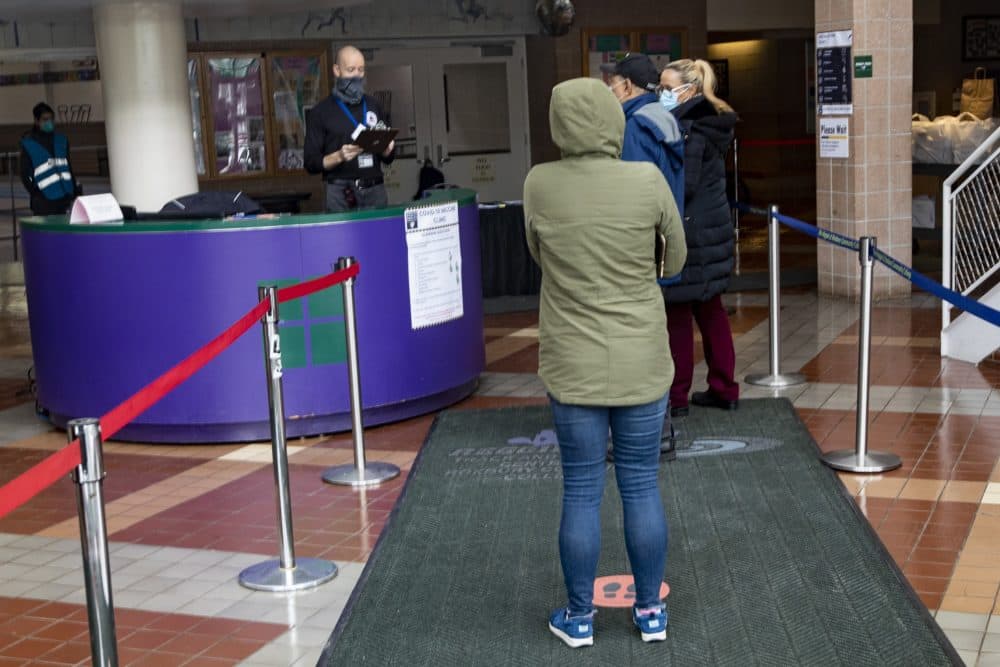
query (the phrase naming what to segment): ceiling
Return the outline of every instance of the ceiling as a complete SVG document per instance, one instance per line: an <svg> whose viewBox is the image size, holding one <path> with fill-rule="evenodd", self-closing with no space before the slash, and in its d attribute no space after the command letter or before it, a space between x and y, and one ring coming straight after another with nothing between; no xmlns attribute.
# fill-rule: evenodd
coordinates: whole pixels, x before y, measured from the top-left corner
<svg viewBox="0 0 1000 667"><path fill-rule="evenodd" d="M248 15L272 15L310 11L329 11L337 8L366 4L374 0L164 0L183 4L185 16L204 18L244 17ZM94 5L117 2L130 2L136 0L1 0L0 5L0 21L41 21L58 19L65 20L69 15L90 14ZM142 4L141 0L135 4Z"/></svg>

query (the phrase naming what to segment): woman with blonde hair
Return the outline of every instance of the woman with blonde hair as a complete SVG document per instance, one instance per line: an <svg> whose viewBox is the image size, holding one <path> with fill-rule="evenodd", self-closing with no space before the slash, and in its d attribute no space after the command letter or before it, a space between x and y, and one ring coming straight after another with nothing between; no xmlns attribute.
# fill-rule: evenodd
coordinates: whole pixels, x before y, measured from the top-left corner
<svg viewBox="0 0 1000 667"><path fill-rule="evenodd" d="M701 331L708 372L708 390L690 394L690 404L732 410L738 408L739 384L734 380L735 356L731 327L720 295L727 289L734 262L735 237L730 215L725 172L725 157L732 141L737 115L729 105L715 95L716 77L710 64L703 60L683 59L668 64L660 76L660 102L676 116L685 143L684 152L685 172L684 225L688 254L679 282L664 288L668 325L669 343L675 367L675 374L670 391L671 416L687 415L694 365L694 342L692 317Z"/></svg>

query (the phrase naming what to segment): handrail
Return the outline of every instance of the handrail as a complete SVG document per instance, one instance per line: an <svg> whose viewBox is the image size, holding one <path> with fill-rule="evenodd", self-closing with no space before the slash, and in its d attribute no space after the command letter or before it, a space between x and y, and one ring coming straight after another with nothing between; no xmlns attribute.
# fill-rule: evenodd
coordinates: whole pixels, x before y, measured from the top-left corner
<svg viewBox="0 0 1000 667"><path fill-rule="evenodd" d="M968 295L1000 271L1000 170L1000 126L972 152L944 181L942 188L942 281L945 287ZM951 323L951 305L942 302L942 331ZM980 222L975 230L970 230L963 223L967 218L969 223ZM990 231L994 231L997 238L991 238ZM987 187L980 187L985 180Z"/></svg>

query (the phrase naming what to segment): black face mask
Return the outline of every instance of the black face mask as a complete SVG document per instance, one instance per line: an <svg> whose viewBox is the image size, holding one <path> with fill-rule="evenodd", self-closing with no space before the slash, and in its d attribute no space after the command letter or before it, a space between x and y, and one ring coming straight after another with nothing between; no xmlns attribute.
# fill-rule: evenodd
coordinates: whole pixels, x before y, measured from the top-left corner
<svg viewBox="0 0 1000 667"><path fill-rule="evenodd" d="M335 92L338 97L350 104L357 104L363 99L364 91L365 77L358 77L346 78L337 78Z"/></svg>

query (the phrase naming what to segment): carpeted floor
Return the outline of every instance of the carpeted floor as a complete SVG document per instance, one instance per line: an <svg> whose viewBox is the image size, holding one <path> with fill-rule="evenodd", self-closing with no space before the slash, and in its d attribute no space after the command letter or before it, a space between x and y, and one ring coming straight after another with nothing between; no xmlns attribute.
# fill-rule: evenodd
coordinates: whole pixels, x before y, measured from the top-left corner
<svg viewBox="0 0 1000 667"><path fill-rule="evenodd" d="M546 630L547 613L566 602L556 544L561 486L559 459L547 407L444 413L438 418L391 520L322 656L321 665L907 665L961 664L955 652L905 582L835 476L819 462L814 443L787 400L744 400L736 413L692 408L691 416L677 423L680 435L678 460L665 465L661 483L670 524L670 549L665 579L670 583L668 640L658 644L642 644L631 624L628 609L601 609L595 620L595 647L568 649ZM628 573L619 498L610 474L602 513L603 547L598 576Z"/></svg>

